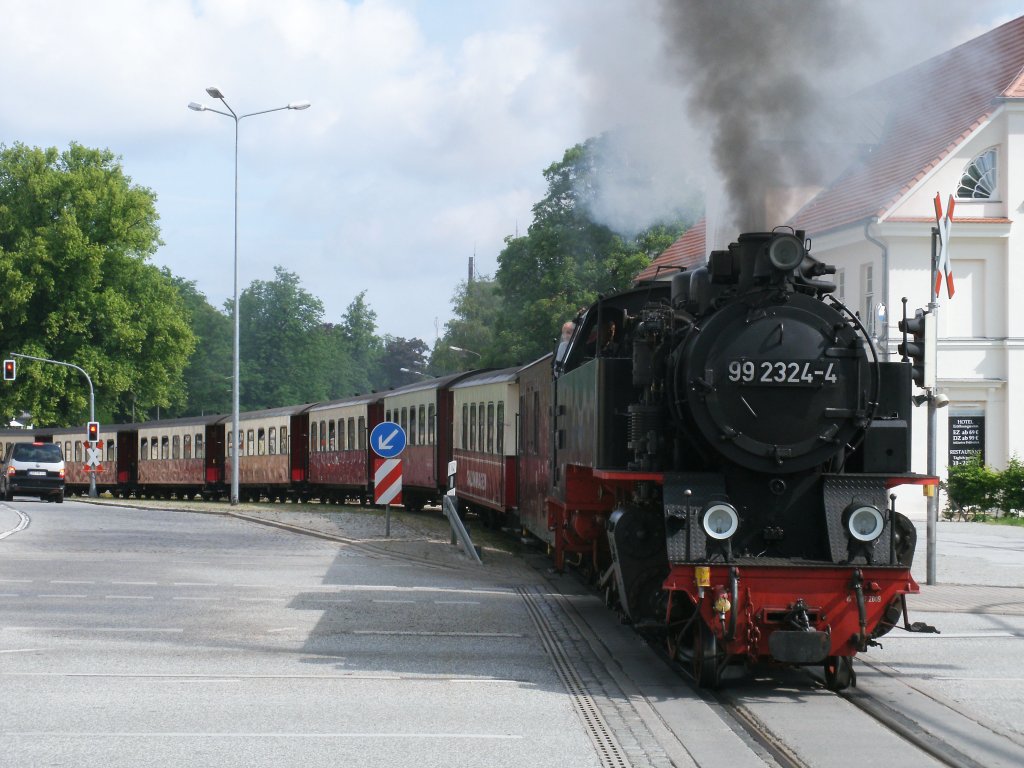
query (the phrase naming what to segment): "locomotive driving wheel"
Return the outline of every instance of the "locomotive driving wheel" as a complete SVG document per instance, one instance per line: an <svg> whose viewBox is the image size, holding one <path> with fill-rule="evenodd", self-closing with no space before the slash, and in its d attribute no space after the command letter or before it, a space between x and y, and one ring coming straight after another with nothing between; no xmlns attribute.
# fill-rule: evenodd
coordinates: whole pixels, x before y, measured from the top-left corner
<svg viewBox="0 0 1024 768"><path fill-rule="evenodd" d="M844 690L852 684L855 684L856 676L853 670L853 656L828 656L824 664L824 674L826 689L837 692Z"/></svg>
<svg viewBox="0 0 1024 768"><path fill-rule="evenodd" d="M719 687L721 680L721 667L722 655L719 650L716 636L709 626L699 619L693 633L692 673L696 684L701 688L715 689Z"/></svg>

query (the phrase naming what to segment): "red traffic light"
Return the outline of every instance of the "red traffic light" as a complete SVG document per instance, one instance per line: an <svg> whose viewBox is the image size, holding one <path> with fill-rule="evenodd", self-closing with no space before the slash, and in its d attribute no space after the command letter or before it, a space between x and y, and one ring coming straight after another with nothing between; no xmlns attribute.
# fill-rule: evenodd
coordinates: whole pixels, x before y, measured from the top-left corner
<svg viewBox="0 0 1024 768"><path fill-rule="evenodd" d="M87 424L87 440L92 443L99 441L99 422L92 421Z"/></svg>
<svg viewBox="0 0 1024 768"><path fill-rule="evenodd" d="M3 379L7 381L12 381L16 379L16 361L13 359L5 359L4 362L3 375Z"/></svg>

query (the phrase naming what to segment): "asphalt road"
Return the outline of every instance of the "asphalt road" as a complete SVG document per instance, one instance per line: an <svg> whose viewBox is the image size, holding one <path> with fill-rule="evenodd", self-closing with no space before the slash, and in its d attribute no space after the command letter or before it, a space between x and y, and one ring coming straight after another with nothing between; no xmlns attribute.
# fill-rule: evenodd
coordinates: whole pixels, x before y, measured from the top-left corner
<svg viewBox="0 0 1024 768"><path fill-rule="evenodd" d="M562 766L591 768L600 762L536 637L523 601L507 578L413 563L221 516L92 506L68 500L62 506L21 499L0 506L0 571L0 764L15 766L302 766Z"/></svg>

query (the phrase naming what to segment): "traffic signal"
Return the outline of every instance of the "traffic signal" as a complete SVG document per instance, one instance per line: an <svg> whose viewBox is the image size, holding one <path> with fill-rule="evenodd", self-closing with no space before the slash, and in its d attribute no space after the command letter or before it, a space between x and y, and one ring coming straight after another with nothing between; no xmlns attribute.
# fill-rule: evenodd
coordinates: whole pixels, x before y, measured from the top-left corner
<svg viewBox="0 0 1024 768"><path fill-rule="evenodd" d="M16 361L13 359L4 359L3 378L6 381L12 381L16 379Z"/></svg>
<svg viewBox="0 0 1024 768"><path fill-rule="evenodd" d="M909 360L912 366L912 380L920 388L933 389L936 384L936 362L937 352L935 315L918 307L913 318L904 317L898 324L898 329L904 333L904 341L898 345L898 351L905 362ZM907 338L908 333L914 337L912 341Z"/></svg>
<svg viewBox="0 0 1024 768"><path fill-rule="evenodd" d="M96 443L99 439L99 422L91 421L87 425L87 440L91 443Z"/></svg>

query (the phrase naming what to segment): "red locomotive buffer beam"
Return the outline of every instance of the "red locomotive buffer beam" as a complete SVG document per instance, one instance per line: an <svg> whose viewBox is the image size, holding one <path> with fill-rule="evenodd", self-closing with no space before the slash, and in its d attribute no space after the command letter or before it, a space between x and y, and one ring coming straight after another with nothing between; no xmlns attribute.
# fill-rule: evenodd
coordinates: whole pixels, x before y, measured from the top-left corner
<svg viewBox="0 0 1024 768"><path fill-rule="evenodd" d="M792 567L715 565L711 566L675 565L662 585L670 594L668 613L684 599L695 606L706 626L714 633L719 651L729 656L746 656L751 662L818 663L828 656L850 657L865 650L879 627L887 628L898 621L901 596L920 592L908 569L847 566L829 567L822 566Z"/></svg>

